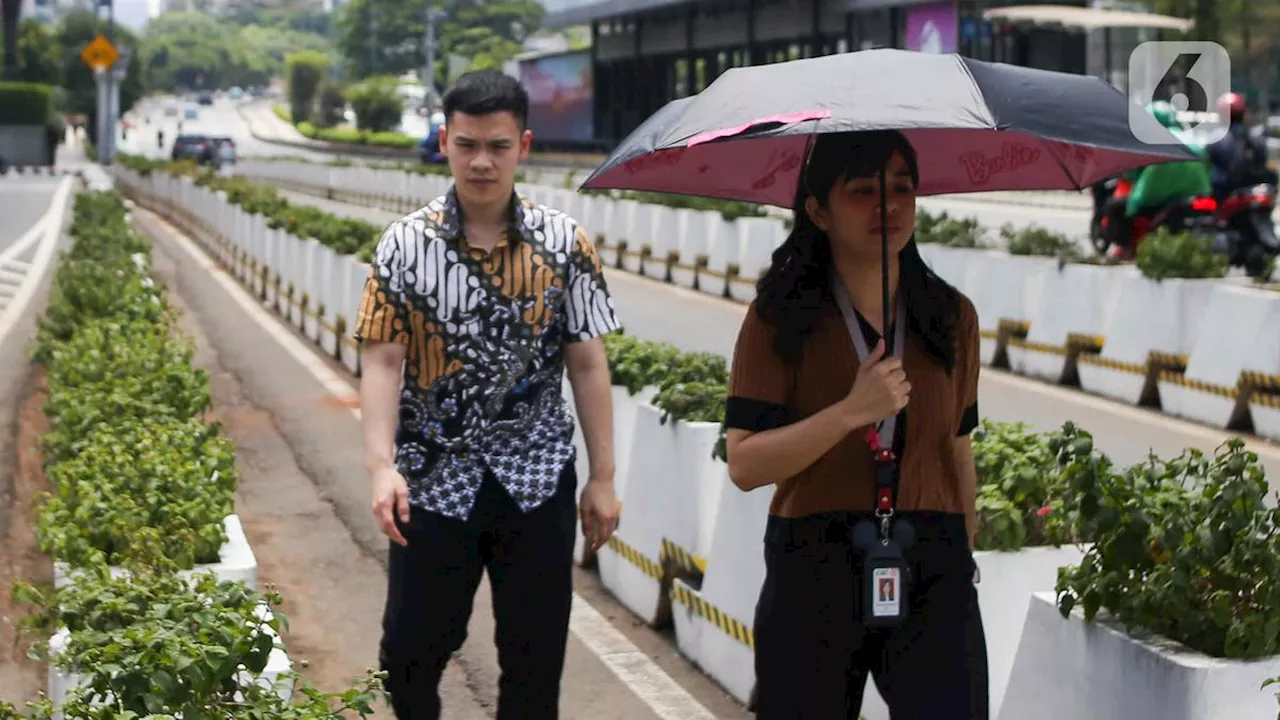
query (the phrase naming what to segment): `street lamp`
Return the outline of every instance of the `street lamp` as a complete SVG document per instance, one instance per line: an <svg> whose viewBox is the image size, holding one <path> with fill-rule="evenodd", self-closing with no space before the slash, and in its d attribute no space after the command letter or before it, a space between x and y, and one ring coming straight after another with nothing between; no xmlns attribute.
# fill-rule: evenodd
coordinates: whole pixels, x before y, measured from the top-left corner
<svg viewBox="0 0 1280 720"><path fill-rule="evenodd" d="M437 45L436 40L436 22L445 18L447 14L444 9L428 6L425 16L426 20L425 35L424 98L424 103L434 103L438 98L436 87L434 69Z"/></svg>

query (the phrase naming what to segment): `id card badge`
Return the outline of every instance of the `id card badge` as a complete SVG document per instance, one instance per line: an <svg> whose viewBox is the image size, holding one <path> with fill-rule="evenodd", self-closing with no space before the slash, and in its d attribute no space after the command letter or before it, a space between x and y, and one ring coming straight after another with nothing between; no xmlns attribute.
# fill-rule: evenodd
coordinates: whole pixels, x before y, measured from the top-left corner
<svg viewBox="0 0 1280 720"><path fill-rule="evenodd" d="M892 541L887 545L882 545L866 555L864 563L862 605L864 609L862 621L865 626L871 628L895 627L901 624L909 614L911 577L909 568L897 543Z"/></svg>

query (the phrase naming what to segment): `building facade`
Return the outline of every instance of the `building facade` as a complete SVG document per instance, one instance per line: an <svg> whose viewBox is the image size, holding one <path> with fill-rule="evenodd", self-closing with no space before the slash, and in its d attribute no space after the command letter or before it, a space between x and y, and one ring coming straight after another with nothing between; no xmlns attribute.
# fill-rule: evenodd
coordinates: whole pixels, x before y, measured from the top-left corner
<svg viewBox="0 0 1280 720"><path fill-rule="evenodd" d="M1087 33L1069 28L1024 26L984 21L983 11L1008 5L1027 5L1029 0L603 0L550 12L543 25L552 30L588 24L592 30L591 58L594 109L593 130L598 146L612 147L668 101L696 93L729 68L880 47L900 48L933 52L957 52L970 57L1075 73L1089 72ZM1084 6L1086 0L1058 0L1044 4Z"/></svg>

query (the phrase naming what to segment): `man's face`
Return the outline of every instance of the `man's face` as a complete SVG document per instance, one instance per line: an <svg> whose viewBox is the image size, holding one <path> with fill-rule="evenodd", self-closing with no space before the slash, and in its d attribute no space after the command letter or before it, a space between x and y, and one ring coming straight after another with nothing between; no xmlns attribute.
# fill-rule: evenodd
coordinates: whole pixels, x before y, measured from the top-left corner
<svg viewBox="0 0 1280 720"><path fill-rule="evenodd" d="M518 164L528 157L532 136L529 130L522 130L512 112L501 111L484 115L473 115L457 112L447 119L447 124L440 132L440 146L445 154L460 197L478 203L503 201L512 193Z"/></svg>

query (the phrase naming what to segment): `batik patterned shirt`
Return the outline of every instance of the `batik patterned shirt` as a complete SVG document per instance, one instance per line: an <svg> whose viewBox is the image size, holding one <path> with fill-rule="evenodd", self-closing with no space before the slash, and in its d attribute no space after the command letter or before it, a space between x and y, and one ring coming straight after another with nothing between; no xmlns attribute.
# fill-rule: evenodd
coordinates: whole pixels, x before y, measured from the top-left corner
<svg viewBox="0 0 1280 720"><path fill-rule="evenodd" d="M457 519L469 518L486 470L490 471L523 511L534 509L553 495L565 464L574 460L574 421L562 392L565 344L593 339L620 327L598 256L584 229L563 212L515 196L510 228L490 253L467 245L454 189L389 226L379 241L359 309L355 334L356 340L399 342L407 347L394 460L409 485L410 505Z"/></svg>

